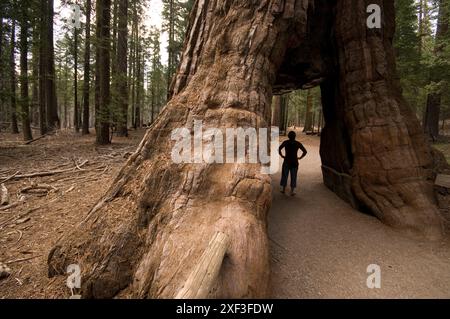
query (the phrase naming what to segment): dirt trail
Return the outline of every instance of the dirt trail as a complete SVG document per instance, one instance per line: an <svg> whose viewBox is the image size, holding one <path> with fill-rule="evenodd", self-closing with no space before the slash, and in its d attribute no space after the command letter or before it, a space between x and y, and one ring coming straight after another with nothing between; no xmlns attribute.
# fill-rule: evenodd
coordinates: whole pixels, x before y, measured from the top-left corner
<svg viewBox="0 0 450 319"><path fill-rule="evenodd" d="M273 204L269 217L269 232L271 247L272 289L274 298L450 298L450 241L435 243L421 242L407 237L384 225L375 218L358 212L341 200L323 185L320 167L319 138L301 136L300 140L304 143L310 153L301 163L299 177L300 188L296 197L285 196L279 192L279 175L273 177ZM381 266L382 276L382 288L373 290L366 288L367 268L371 263Z"/></svg>

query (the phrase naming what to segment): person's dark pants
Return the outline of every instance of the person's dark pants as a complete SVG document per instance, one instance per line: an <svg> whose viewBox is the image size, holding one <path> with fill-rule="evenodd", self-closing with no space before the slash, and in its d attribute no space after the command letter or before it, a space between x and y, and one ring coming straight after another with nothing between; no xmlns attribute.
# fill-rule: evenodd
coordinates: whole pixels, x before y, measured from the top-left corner
<svg viewBox="0 0 450 319"><path fill-rule="evenodd" d="M291 188L296 188L297 186L297 180L298 166L291 166L285 163L284 163L282 167L282 174L281 183L280 183L282 187L286 187L287 186L289 174L290 174L291 180Z"/></svg>

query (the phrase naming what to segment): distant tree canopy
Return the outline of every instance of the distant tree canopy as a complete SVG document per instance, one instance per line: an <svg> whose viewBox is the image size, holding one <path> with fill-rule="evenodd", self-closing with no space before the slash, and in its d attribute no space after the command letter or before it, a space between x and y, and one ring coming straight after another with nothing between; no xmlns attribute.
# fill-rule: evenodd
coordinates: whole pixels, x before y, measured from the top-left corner
<svg viewBox="0 0 450 319"><path fill-rule="evenodd" d="M78 0L64 0L60 2L66 12L71 4L80 4L80 29L75 29L69 21L61 22L64 16L55 16L54 0L27 0L25 7L20 0L3 0L0 5L0 119L13 133L24 132L24 139L29 139L31 130L22 127L39 128L40 134L44 134L60 127L80 129L84 135L97 123L104 123L103 135L113 132L126 137L128 128L137 128L152 122L165 104L171 80L178 66L194 0L163 0L161 29L147 27L148 11L152 9L148 0L114 0L106 1ZM448 30L450 0L396 0L396 32L394 40L397 59L397 68L405 98L423 121L425 131L434 137L439 129L439 122L450 118L450 35ZM289 106L286 117L288 124L303 123L307 116L307 94L295 93L286 101ZM105 79L105 88L109 93L102 98L100 84ZM26 70L24 63L20 64L20 53L28 56ZM321 98L315 90L310 101L319 102ZM320 106L313 106L313 116L319 116ZM166 33L168 43L161 43L161 33ZM102 68L106 56L109 63L108 69ZM163 64L161 56L167 56L167 63ZM20 90L25 83L29 90ZM110 136L101 140L111 141ZM58 28L53 26L58 19Z"/></svg>
<svg viewBox="0 0 450 319"><path fill-rule="evenodd" d="M179 62L190 11L193 1L164 1L163 20L163 29L149 28L147 24L147 12L151 9L147 0L78 1L70 0L61 0L62 16L55 16L54 0L27 0L27 6L17 0L7 0L0 3L0 70L2 74L0 81L0 121L8 124L12 132L24 131L23 125L28 126L25 113L29 110L29 127L40 127L40 133L44 134L56 128L72 128L86 135L95 124L103 123L103 133L96 132L107 136L96 140L101 143L111 141L110 133L126 136L128 127L136 128L152 123L166 102L167 88ZM67 14L72 4L80 5L80 27L75 29ZM30 63L26 70L19 65L19 50L25 43ZM162 50L167 50L169 65L162 65ZM169 39L167 46L161 44L161 35L165 31ZM23 83L29 83L30 92L19 92ZM105 70L105 55L110 64ZM29 99L20 98L25 93ZM22 43L18 37L23 34ZM54 28L57 19L58 28ZM25 140L31 138L24 135ZM27 105L22 102L29 101Z"/></svg>
<svg viewBox="0 0 450 319"><path fill-rule="evenodd" d="M416 111L419 117L423 119L424 130L435 139L439 133L439 120L447 120L450 115L450 93L449 89L450 77L450 34L448 30L448 26L450 15L450 0L399 0L395 2L397 14L396 23L396 33L394 41L397 52L397 66L405 97L409 103Z"/></svg>

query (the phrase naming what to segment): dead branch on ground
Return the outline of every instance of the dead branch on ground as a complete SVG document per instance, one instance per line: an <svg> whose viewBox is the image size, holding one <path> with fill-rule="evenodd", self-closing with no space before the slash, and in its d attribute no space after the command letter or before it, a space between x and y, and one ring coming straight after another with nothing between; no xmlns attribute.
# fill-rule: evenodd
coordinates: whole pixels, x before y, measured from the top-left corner
<svg viewBox="0 0 450 319"><path fill-rule="evenodd" d="M59 190L55 187L47 184L32 184L32 185L22 188L20 191L21 194L30 193L36 194L44 193L48 193L52 191L56 192Z"/></svg>
<svg viewBox="0 0 450 319"><path fill-rule="evenodd" d="M42 177L54 175L67 172L73 171L78 168L79 169L85 165L90 161L86 160L85 161L73 168L64 169L60 170L56 170L43 172L29 173L31 174L16 175L8 177L1 177L6 180L1 182L3 183L7 180L14 180L26 178Z"/></svg>

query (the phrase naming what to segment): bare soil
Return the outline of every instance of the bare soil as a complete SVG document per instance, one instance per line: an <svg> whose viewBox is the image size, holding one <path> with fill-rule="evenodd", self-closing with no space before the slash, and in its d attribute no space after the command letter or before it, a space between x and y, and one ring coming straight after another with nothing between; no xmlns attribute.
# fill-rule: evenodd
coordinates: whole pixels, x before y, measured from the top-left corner
<svg viewBox="0 0 450 319"><path fill-rule="evenodd" d="M16 180L12 178L3 184L7 187L12 204L24 199L19 206L4 211L0 206L0 262L5 263L11 270L11 275L0 281L0 298L68 298L71 294L63 277L49 279L47 275L47 257L50 250L71 228L78 224L100 197L129 155L134 151L144 135L145 130L132 131L129 138L114 138L111 146L99 147L94 145L95 136L80 136L68 131L63 131L35 142L30 145L23 145L20 135L0 133L0 184L6 177L53 171L67 171L44 177L24 178ZM36 189L36 185L52 186L48 191ZM24 194L20 192L27 187L32 189Z"/></svg>

